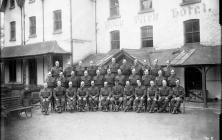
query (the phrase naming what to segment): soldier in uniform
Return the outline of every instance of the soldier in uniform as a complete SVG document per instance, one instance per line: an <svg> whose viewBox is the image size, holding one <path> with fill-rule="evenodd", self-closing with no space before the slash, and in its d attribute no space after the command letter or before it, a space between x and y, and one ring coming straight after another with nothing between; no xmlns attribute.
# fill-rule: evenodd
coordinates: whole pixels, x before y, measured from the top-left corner
<svg viewBox="0 0 222 140"><path fill-rule="evenodd" d="M158 96L159 95L157 103L158 104L158 108L159 108L158 112L164 112L168 111L166 109L169 104L172 94L171 88L167 86L167 82L168 81L164 80L162 82L162 87L159 88L159 92Z"/></svg>
<svg viewBox="0 0 222 140"><path fill-rule="evenodd" d="M146 90L149 86L150 88L150 81L155 80L155 77L154 76L149 74L149 70L147 69L145 69L144 74L142 77L142 84L145 86Z"/></svg>
<svg viewBox="0 0 222 140"><path fill-rule="evenodd" d="M56 110L59 114L60 113L64 110L65 110L65 91L66 93L65 88L64 89L61 85L61 81L57 81L57 86L58 87L54 88L54 94L53 95L55 99L56 103Z"/></svg>
<svg viewBox="0 0 222 140"><path fill-rule="evenodd" d="M71 71L73 71L73 67L71 66L70 62L68 62L66 67L65 68L63 73L65 78L67 78L68 79L71 75Z"/></svg>
<svg viewBox="0 0 222 140"><path fill-rule="evenodd" d="M74 88L71 81L68 83L69 86L66 90L67 106L67 110L70 110L68 111L73 112L75 109L76 111L76 105L77 101L76 96L76 88Z"/></svg>
<svg viewBox="0 0 222 140"><path fill-rule="evenodd" d="M88 70L84 71L84 76L81 77L81 81L84 81L84 85L86 88L90 87L91 80L91 76L88 75L88 71L86 71Z"/></svg>
<svg viewBox="0 0 222 140"><path fill-rule="evenodd" d="M158 59L154 59L153 63L154 63L152 67L151 68L151 74L156 77L157 75L158 77L158 72L161 68L159 64L158 66Z"/></svg>
<svg viewBox="0 0 222 140"><path fill-rule="evenodd" d="M44 88L40 90L40 97L42 109L42 113L43 111L46 116L48 113L49 104L52 96L52 92L48 87L47 83L44 83Z"/></svg>
<svg viewBox="0 0 222 140"><path fill-rule="evenodd" d="M121 70L123 75L128 76L129 76L131 71L130 72L130 67L127 63L126 59L123 59L122 64L120 67Z"/></svg>
<svg viewBox="0 0 222 140"><path fill-rule="evenodd" d="M116 63L116 59L114 58L112 58L112 61L108 68L109 68L112 74L116 75L117 73L118 68L119 70L119 65L120 64Z"/></svg>
<svg viewBox="0 0 222 140"><path fill-rule="evenodd" d="M68 82L67 78L64 77L63 72L60 72L59 77L58 76L57 81L61 81L61 86L65 88L68 88Z"/></svg>
<svg viewBox="0 0 222 140"><path fill-rule="evenodd" d="M104 82L104 86L105 87L101 88L100 94L100 98L101 110L107 112L109 109L110 99L112 92L110 87L108 87L108 82Z"/></svg>
<svg viewBox="0 0 222 140"><path fill-rule="evenodd" d="M108 86L111 87L113 87L115 78L115 75L111 73L111 70L109 69L107 69L107 73L104 78L104 81L108 82Z"/></svg>
<svg viewBox="0 0 222 140"><path fill-rule="evenodd" d="M146 69L150 72L151 70L151 66L149 65L147 60L145 59L143 60L144 66L143 64L142 69L143 73L144 73Z"/></svg>
<svg viewBox="0 0 222 140"><path fill-rule="evenodd" d="M56 79L59 77L60 72L62 72L62 67L59 66L59 61L56 61L55 64L55 66L51 68L51 72L53 77Z"/></svg>
<svg viewBox="0 0 222 140"><path fill-rule="evenodd" d="M89 74L89 76L94 77L96 74L96 67L93 63L93 61L90 61L90 65L87 69L87 70Z"/></svg>
<svg viewBox="0 0 222 140"><path fill-rule="evenodd" d="M88 88L88 94L89 108L90 111L97 111L98 107L99 99L99 90L97 86L96 88L94 81L91 81L91 87Z"/></svg>
<svg viewBox="0 0 222 140"><path fill-rule="evenodd" d="M179 79L176 75L174 69L172 69L171 72L170 77L168 77L168 83L169 87L173 88L174 87L176 86L176 80Z"/></svg>
<svg viewBox="0 0 222 140"><path fill-rule="evenodd" d="M131 84L134 88L134 90L136 86L137 88L137 80L140 80L141 79L139 75L136 75L136 71L134 67L132 70L132 74L129 76L129 80Z"/></svg>
<svg viewBox="0 0 222 140"><path fill-rule="evenodd" d="M147 111L151 113L153 113L155 108L157 105L158 89L155 85L154 81L150 81L150 85L151 85L147 90Z"/></svg>
<svg viewBox="0 0 222 140"><path fill-rule="evenodd" d="M170 112L174 114L181 113L180 108L180 106L183 101L185 95L185 91L184 89L180 84L180 82L178 78L176 81L176 85L173 89L173 93L171 101L171 105L170 105L172 112Z"/></svg>
<svg viewBox="0 0 222 140"><path fill-rule="evenodd" d="M79 77L83 76L84 74L85 69L82 65L82 61L79 61L79 62L75 69L76 71L76 75Z"/></svg>
<svg viewBox="0 0 222 140"><path fill-rule="evenodd" d="M106 66L99 66L98 69L99 70L101 75L105 76L107 74L107 70Z"/></svg>
<svg viewBox="0 0 222 140"><path fill-rule="evenodd" d="M132 109L134 98L134 90L132 86L131 86L129 81L126 81L126 84L124 88L124 91L123 104L124 111L126 112Z"/></svg>
<svg viewBox="0 0 222 140"><path fill-rule="evenodd" d="M77 100L78 98L77 103L77 107L78 111L82 111L83 112L87 110L87 101L88 93L87 95L88 89L86 88L85 87L84 81L81 81L80 88L78 88L77 93Z"/></svg>
<svg viewBox="0 0 222 140"><path fill-rule="evenodd" d="M163 68L163 76L167 78L171 75L171 70L173 70L172 66L170 64L170 60L167 60L166 63L166 67Z"/></svg>
<svg viewBox="0 0 222 140"><path fill-rule="evenodd" d="M119 82L117 81L115 81L115 85L112 89L111 104L112 102L112 111L119 111L121 108L123 100L123 87L119 85Z"/></svg>
<svg viewBox="0 0 222 140"><path fill-rule="evenodd" d="M139 64L137 59L135 59L133 64L131 68L131 69L135 69L135 74L141 76L142 74L142 66Z"/></svg>
<svg viewBox="0 0 222 140"><path fill-rule="evenodd" d="M96 76L93 77L94 83L95 81L95 86L98 87L99 91L100 91L103 86L104 82L104 76L100 74L100 70L98 68L96 71Z"/></svg>
<svg viewBox="0 0 222 140"><path fill-rule="evenodd" d="M48 72L48 77L47 75L46 82L48 87L51 91L53 94L53 91L56 86L56 81L54 77L53 78L51 72ZM52 112L55 108L55 103L54 105L55 101L53 95L51 98L51 110Z"/></svg>
<svg viewBox="0 0 222 140"><path fill-rule="evenodd" d="M161 87L162 85L162 81L166 79L165 78L162 74L162 70L159 70L158 73L158 75L155 79L155 84L157 87Z"/></svg>
<svg viewBox="0 0 222 140"><path fill-rule="evenodd" d="M133 110L137 112L138 113L140 113L145 106L144 105L145 98L146 92L146 90L144 86L143 87L140 80L137 80L137 87L135 89L135 98L133 106Z"/></svg>
<svg viewBox="0 0 222 140"><path fill-rule="evenodd" d="M78 76L76 76L75 71L72 71L71 73L71 77L69 78L69 82L73 82L72 83L73 88L75 88L76 92L80 84L80 80Z"/></svg>
<svg viewBox="0 0 222 140"><path fill-rule="evenodd" d="M116 81L119 81L119 86L120 84L123 88L125 85L126 78L124 74L123 76L121 69L118 69L118 73L115 78Z"/></svg>

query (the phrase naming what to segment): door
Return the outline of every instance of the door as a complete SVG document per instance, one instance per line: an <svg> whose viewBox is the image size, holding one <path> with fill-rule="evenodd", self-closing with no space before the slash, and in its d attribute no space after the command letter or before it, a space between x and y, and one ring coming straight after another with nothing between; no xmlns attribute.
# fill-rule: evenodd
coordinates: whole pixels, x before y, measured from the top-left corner
<svg viewBox="0 0 222 140"><path fill-rule="evenodd" d="M29 84L32 85L37 85L37 64L36 59L29 59L28 63L29 75Z"/></svg>

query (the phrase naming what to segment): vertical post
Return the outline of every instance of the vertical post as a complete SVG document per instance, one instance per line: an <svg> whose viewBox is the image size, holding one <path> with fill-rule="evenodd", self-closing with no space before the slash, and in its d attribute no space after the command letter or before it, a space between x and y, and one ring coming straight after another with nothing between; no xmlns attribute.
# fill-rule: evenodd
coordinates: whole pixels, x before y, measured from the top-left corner
<svg viewBox="0 0 222 140"><path fill-rule="evenodd" d="M26 85L26 66L27 60L26 59L22 59L22 64L23 78L23 84Z"/></svg>
<svg viewBox="0 0 222 140"><path fill-rule="evenodd" d="M52 55L48 55L48 71L51 71L52 65Z"/></svg>
<svg viewBox="0 0 222 140"><path fill-rule="evenodd" d="M204 66L201 67L202 79L202 88L203 96L204 104L204 108L207 108L207 99L206 86L206 70Z"/></svg>
<svg viewBox="0 0 222 140"><path fill-rule="evenodd" d="M45 33L44 28L44 0L42 0L42 21L43 27L42 25L43 38L42 37L44 43L45 40L45 36L44 31Z"/></svg>
<svg viewBox="0 0 222 140"><path fill-rule="evenodd" d="M23 21L22 23L23 15L23 11L21 6L20 8L21 12L20 10L21 14L21 43L22 47L24 45L23 42L24 44L23 39Z"/></svg>
<svg viewBox="0 0 222 140"><path fill-rule="evenodd" d="M72 32L73 34L72 29L72 0L70 0L70 41L71 45L70 43L71 51L71 60L70 63L71 61L71 66L73 66L73 39Z"/></svg>
<svg viewBox="0 0 222 140"><path fill-rule="evenodd" d="M45 64L44 59L44 54L43 56L43 82L45 82L45 74L44 71L45 73L44 68L45 70L44 66L45 66L44 62Z"/></svg>

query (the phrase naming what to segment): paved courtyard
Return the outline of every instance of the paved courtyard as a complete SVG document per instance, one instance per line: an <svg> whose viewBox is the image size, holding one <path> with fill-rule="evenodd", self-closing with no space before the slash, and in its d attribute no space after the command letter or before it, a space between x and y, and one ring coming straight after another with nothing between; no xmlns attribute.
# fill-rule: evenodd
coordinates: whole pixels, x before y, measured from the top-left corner
<svg viewBox="0 0 222 140"><path fill-rule="evenodd" d="M152 114L148 113L142 113L126 112L128 113L120 112L96 112L74 113L70 113L66 112L61 114L52 113L46 116L42 115L38 106L34 111L33 117L29 119L24 119L20 120L12 119L6 127L6 140L75 140L73 139L80 140L205 140L209 138L208 140L219 140L219 110L209 110L191 109L187 109L185 114L180 114L176 115L165 113L156 113Z"/></svg>

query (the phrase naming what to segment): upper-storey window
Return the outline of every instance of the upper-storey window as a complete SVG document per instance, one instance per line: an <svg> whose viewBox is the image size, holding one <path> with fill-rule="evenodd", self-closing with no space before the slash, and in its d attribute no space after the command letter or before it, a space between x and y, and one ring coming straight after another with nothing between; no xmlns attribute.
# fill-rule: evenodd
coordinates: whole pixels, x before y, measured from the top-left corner
<svg viewBox="0 0 222 140"><path fill-rule="evenodd" d="M200 42L200 30L199 23L199 19L193 19L185 21L184 20L184 25L185 39L185 43L195 43Z"/></svg>
<svg viewBox="0 0 222 140"><path fill-rule="evenodd" d="M34 16L30 17L29 18L30 25L29 29L30 33L30 37L32 37L36 36L36 17Z"/></svg>
<svg viewBox="0 0 222 140"><path fill-rule="evenodd" d="M16 39L16 23L17 22L13 21L11 22L10 23L10 41L15 41Z"/></svg>
<svg viewBox="0 0 222 140"><path fill-rule="evenodd" d="M116 31L112 31L111 34L111 49L119 49L120 47L120 33L117 29Z"/></svg>
<svg viewBox="0 0 222 140"><path fill-rule="evenodd" d="M153 26L143 26L145 27L141 27L141 37L142 45L143 49L145 47L153 47Z"/></svg>
<svg viewBox="0 0 222 140"><path fill-rule="evenodd" d="M110 17L120 16L119 15L119 1L117 0L110 0Z"/></svg>
<svg viewBox="0 0 222 140"><path fill-rule="evenodd" d="M192 4L201 2L201 0L182 0L182 4L180 5Z"/></svg>
<svg viewBox="0 0 222 140"><path fill-rule="evenodd" d="M62 28L62 17L61 10L57 10L53 12L54 16L54 33L58 33L61 32Z"/></svg>
<svg viewBox="0 0 222 140"><path fill-rule="evenodd" d="M29 0L29 3L34 3L36 1L34 0Z"/></svg>
<svg viewBox="0 0 222 140"><path fill-rule="evenodd" d="M10 9L16 8L15 7L15 0L10 0Z"/></svg>
<svg viewBox="0 0 222 140"><path fill-rule="evenodd" d="M152 2L152 0L140 0L140 10L143 11L149 11L153 9Z"/></svg>

